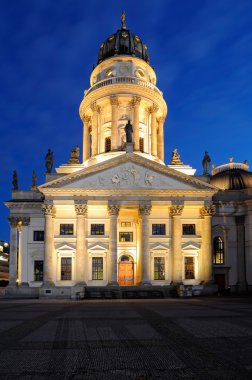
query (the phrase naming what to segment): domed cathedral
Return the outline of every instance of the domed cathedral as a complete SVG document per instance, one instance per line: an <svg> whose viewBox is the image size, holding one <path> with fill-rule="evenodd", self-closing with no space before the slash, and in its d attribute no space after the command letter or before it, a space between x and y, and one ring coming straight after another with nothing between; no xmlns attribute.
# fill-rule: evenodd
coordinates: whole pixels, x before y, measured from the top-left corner
<svg viewBox="0 0 252 380"><path fill-rule="evenodd" d="M45 297L132 297L168 296L176 291L178 295L207 294L228 289L232 291L244 291L252 286L252 202L251 177L247 162L241 164L232 162L214 168L210 174L210 158L207 151L203 160L203 175L195 175L195 169L183 163L177 149L173 150L169 164L164 163L164 125L167 115L167 106L158 87L155 71L151 66L146 44L126 27L124 11L121 18L121 27L101 44L96 65L92 70L89 89L84 92L79 111L83 126L83 155L81 161L79 145L72 149L69 160L53 171L53 152L49 149L46 155L46 182L38 186L34 171L30 190L19 190L17 172L13 173L13 184L12 199L5 203L10 210L10 282L6 292L13 295L31 295Z"/></svg>
<svg viewBox="0 0 252 380"><path fill-rule="evenodd" d="M83 145L83 160L85 166L124 154L126 147L125 123L129 120L133 123L133 151L143 157L149 158L162 164L164 160L164 150L163 131L164 123L167 113L167 107L161 91L156 86L156 75L154 70L150 65L147 47L138 36L133 34L126 28L125 16L123 12L121 29L108 37L106 41L101 44L96 67L94 68L90 78L90 88L85 92L85 96L80 106L80 116L84 124Z"/></svg>

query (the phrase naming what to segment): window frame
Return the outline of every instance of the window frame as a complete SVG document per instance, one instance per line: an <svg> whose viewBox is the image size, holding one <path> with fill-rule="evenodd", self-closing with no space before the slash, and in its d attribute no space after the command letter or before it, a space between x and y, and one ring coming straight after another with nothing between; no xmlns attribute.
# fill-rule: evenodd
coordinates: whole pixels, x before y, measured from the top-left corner
<svg viewBox="0 0 252 380"><path fill-rule="evenodd" d="M61 223L60 226L60 236L73 236L74 234L74 224L72 223ZM69 226L72 226L72 229L70 229ZM70 231L69 233L68 229L68 227Z"/></svg>
<svg viewBox="0 0 252 380"><path fill-rule="evenodd" d="M134 240L133 232L132 231L128 231L126 232L120 231L119 234L119 241L120 243L129 242L133 242ZM122 240L123 235L125 235L125 236L127 235L131 237L129 238L131 239L127 240L128 239Z"/></svg>
<svg viewBox="0 0 252 380"><path fill-rule="evenodd" d="M193 256L185 256L184 259L184 279L187 280L194 280L196 279L195 266L195 257ZM190 270L190 265L193 265L193 270ZM192 276L188 275L191 273L192 273ZM187 268L187 264L189 268L188 270ZM188 262L191 261L191 263Z"/></svg>
<svg viewBox="0 0 252 380"><path fill-rule="evenodd" d="M105 224L99 223L91 223L90 228L90 235L93 236L104 236L105 234ZM99 229L102 225L101 231L102 233L99 232ZM99 225L99 228L96 229L96 227L98 227Z"/></svg>
<svg viewBox="0 0 252 380"><path fill-rule="evenodd" d="M157 281L164 281L165 279L165 257L160 256L158 257L154 257L154 280ZM158 265L156 265L156 263L159 259ZM163 268L160 267L163 265ZM161 262L162 260L162 264ZM156 269L157 267L157 271Z"/></svg>
<svg viewBox="0 0 252 380"><path fill-rule="evenodd" d="M213 265L224 265L225 263L225 248L224 239L220 236L216 236L213 240ZM217 262L217 255L219 255L219 261L221 262ZM218 247L217 246L216 247L217 243L220 243ZM217 241L218 239L218 242Z"/></svg>
<svg viewBox="0 0 252 380"><path fill-rule="evenodd" d="M72 279L72 257L61 257L61 262L60 260L61 265L60 276L61 281L71 281ZM63 262L63 261L65 261L64 265ZM64 275L63 272L63 271L65 271ZM65 270L64 268L65 265Z"/></svg>
<svg viewBox="0 0 252 380"><path fill-rule="evenodd" d="M34 260L33 270L34 278L34 282L41 282L43 281L44 269L44 261L42 260ZM42 271L38 269L38 273L36 273L36 264L34 263L40 263L40 266L42 263Z"/></svg>
<svg viewBox="0 0 252 380"><path fill-rule="evenodd" d="M183 223L182 226L182 236L195 236L196 234L196 224L194 223ZM192 227L192 233L189 231L187 233L186 229L188 226L188 231L189 229L189 226Z"/></svg>
<svg viewBox="0 0 252 380"><path fill-rule="evenodd" d="M44 242L44 234L44 230L34 230L33 233L33 241L40 242ZM39 235L40 233L43 237L43 238L38 239L40 238L35 239L35 235L37 234Z"/></svg>
<svg viewBox="0 0 252 380"><path fill-rule="evenodd" d="M104 261L103 257L92 257L92 280L95 281L103 281L104 277Z"/></svg>
<svg viewBox="0 0 252 380"><path fill-rule="evenodd" d="M164 223L153 223L152 226L152 235L157 236L155 235L161 236L165 236L166 234L166 224ZM159 230L160 228L159 232L163 232L164 233L158 233L158 227L159 225ZM162 227L163 225L164 231L162 231L161 225ZM156 229L156 231L153 230ZM157 227L154 227L155 226Z"/></svg>

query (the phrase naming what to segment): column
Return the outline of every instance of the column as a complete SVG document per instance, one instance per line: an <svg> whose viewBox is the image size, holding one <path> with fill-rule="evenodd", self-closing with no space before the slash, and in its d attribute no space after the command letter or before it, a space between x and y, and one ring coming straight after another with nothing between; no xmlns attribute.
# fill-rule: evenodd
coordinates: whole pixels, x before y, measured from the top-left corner
<svg viewBox="0 0 252 380"><path fill-rule="evenodd" d="M132 100L133 112L133 134L134 150L139 151L139 108L141 100L141 98L137 96L134 96Z"/></svg>
<svg viewBox="0 0 252 380"><path fill-rule="evenodd" d="M44 263L43 286L52 286L54 285L53 276L53 265L54 243L54 223L55 209L54 205L50 202L42 204L42 210L44 211L45 219L44 243Z"/></svg>
<svg viewBox="0 0 252 380"><path fill-rule="evenodd" d="M110 99L111 104L112 108L112 114L111 133L111 150L116 150L117 148L118 130L118 105L119 107L118 97L116 96L111 96Z"/></svg>
<svg viewBox="0 0 252 380"><path fill-rule="evenodd" d="M207 283L212 282L212 267L213 263L212 256L212 239L211 228L212 216L215 212L215 208L214 206L210 204L211 205L205 205L205 206L201 208L200 212L202 219L203 217L202 236L202 253L201 251L202 258L201 262L203 263L204 267L205 268L201 268L201 273L204 273L204 281Z"/></svg>
<svg viewBox="0 0 252 380"><path fill-rule="evenodd" d="M153 156L157 156L157 135L156 118L158 107L154 104L153 103L153 107L150 108L149 111L151 114L151 153Z"/></svg>
<svg viewBox="0 0 252 380"><path fill-rule="evenodd" d="M90 139L89 126L91 119L89 116L84 116L84 124L83 141L83 162L85 162L88 158L89 160L90 154Z"/></svg>
<svg viewBox="0 0 252 380"><path fill-rule="evenodd" d="M181 249L181 238L182 232L181 219L181 215L183 211L184 206L181 204L176 204L171 206L170 210L170 214L172 218L172 242L173 264L173 276L172 278L173 282L180 283L182 282L183 274L183 268L182 266L183 260Z"/></svg>
<svg viewBox="0 0 252 380"><path fill-rule="evenodd" d="M142 246L142 276L141 285L151 285L150 278L151 278L150 273L150 262L149 241L149 216L151 212L152 207L149 203L148 205L140 205L139 209L142 220L142 236L141 240Z"/></svg>
<svg viewBox="0 0 252 380"><path fill-rule="evenodd" d="M85 272L87 265L85 255L86 252L85 247L85 218L87 214L87 202L84 200L77 200L79 201L75 201L76 223L76 280L78 285L86 285L85 280Z"/></svg>
<svg viewBox="0 0 252 380"><path fill-rule="evenodd" d="M28 217L21 217L18 222L17 225L18 234L19 238L18 245L18 275L19 285L22 286L28 286L28 271L27 264L28 260L27 233L27 227L30 223L30 218Z"/></svg>
<svg viewBox="0 0 252 380"><path fill-rule="evenodd" d="M8 220L10 224L11 229L10 232L10 242L9 263L9 286L16 286L17 278L17 225L18 221L17 218L13 217L9 217Z"/></svg>
<svg viewBox="0 0 252 380"><path fill-rule="evenodd" d="M163 128L165 119L164 117L160 117L158 120L158 137L157 152L158 158L163 161L164 161L164 141Z"/></svg>
<svg viewBox="0 0 252 380"><path fill-rule="evenodd" d="M98 114L100 110L100 108L101 107L97 106L96 102L95 102L91 104L91 108L93 112L92 121L92 156L94 156L98 154Z"/></svg>
<svg viewBox="0 0 252 380"><path fill-rule="evenodd" d="M245 258L245 228L244 224L245 220L245 216L235 216L236 227L237 237L237 284L236 284L238 293L239 292L248 290L247 289L246 273Z"/></svg>
<svg viewBox="0 0 252 380"><path fill-rule="evenodd" d="M109 242L110 252L109 273L109 285L118 285L117 276L117 223L117 219L119 212L119 206L115 204L109 204L108 207L108 212L110 216L110 238Z"/></svg>

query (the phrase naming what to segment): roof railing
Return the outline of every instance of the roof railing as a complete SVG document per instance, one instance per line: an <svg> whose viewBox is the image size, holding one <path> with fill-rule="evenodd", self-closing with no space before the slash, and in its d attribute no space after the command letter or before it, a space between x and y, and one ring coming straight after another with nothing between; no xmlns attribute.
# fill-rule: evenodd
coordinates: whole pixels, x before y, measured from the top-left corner
<svg viewBox="0 0 252 380"><path fill-rule="evenodd" d="M233 157L231 157L229 158L230 162L222 165L216 166L213 163L211 174L214 175L227 170L236 169L241 169L247 171L249 171L249 167L247 159L246 161L245 159L244 163L233 162Z"/></svg>
<svg viewBox="0 0 252 380"><path fill-rule="evenodd" d="M145 80L132 77L114 77L112 78L111 78L100 81L91 87L87 90L84 91L84 96L86 96L91 92L102 87L114 84L133 84L152 89L158 93L159 95L163 96L163 94L153 83L146 81Z"/></svg>

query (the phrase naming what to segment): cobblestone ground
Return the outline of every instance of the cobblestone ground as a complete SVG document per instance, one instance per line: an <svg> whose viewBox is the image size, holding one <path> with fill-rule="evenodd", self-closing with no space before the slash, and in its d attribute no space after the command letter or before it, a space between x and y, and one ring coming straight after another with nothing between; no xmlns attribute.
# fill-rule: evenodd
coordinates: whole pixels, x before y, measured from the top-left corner
<svg viewBox="0 0 252 380"><path fill-rule="evenodd" d="M252 300L248 298L199 298L197 299L142 300L126 301L122 300L110 301L84 301L0 300L0 379L61 379L100 379L136 379L140 380L159 379L252 379Z"/></svg>

